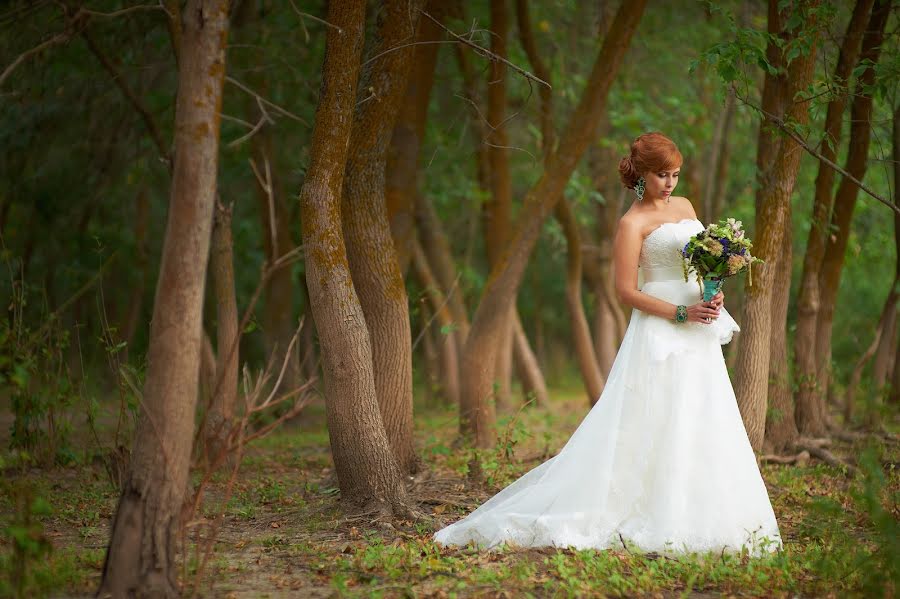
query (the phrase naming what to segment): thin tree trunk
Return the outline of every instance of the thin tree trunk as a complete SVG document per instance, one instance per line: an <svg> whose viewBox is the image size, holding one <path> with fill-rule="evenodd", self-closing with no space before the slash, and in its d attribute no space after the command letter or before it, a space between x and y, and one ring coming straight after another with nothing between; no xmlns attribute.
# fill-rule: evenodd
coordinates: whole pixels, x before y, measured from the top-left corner
<svg viewBox="0 0 900 599"><path fill-rule="evenodd" d="M898 284L900 280L895 277L890 291L887 297L874 334L873 340L869 346L858 361L850 377L844 399L844 419L845 425L849 425L852 420L854 410L855 394L860 383L862 372L867 362L875 356L883 338L889 335L892 328L896 328L896 313L898 301ZM874 384L870 394L876 402L880 403L880 387ZM870 410L868 414L869 424L873 426L874 410Z"/></svg>
<svg viewBox="0 0 900 599"><path fill-rule="evenodd" d="M646 4L645 0L635 0L621 5L608 35L605 39L590 75L581 100L572 115L557 151L553 153L539 180L527 194L517 225L500 261L492 270L482 295L466 345L462 364L461 429L464 434L472 433L478 447L485 448L493 445L495 412L491 400L492 372L488 366L494 363L510 307L514 305L515 297L531 252L537 240L543 222L561 196L567 182L591 140L606 106L607 94Z"/></svg>
<svg viewBox="0 0 900 599"><path fill-rule="evenodd" d="M388 218L401 272L406 272L410 258L410 244L414 234L414 215L417 192L418 164L420 149L424 140L428 108L433 84L439 46L438 42L442 37L442 29L430 18L420 18L418 27L411 70L388 150L385 177L385 196ZM440 0L429 0L426 10L435 19L441 20L445 4Z"/></svg>
<svg viewBox="0 0 900 599"><path fill-rule="evenodd" d="M459 350L457 346L457 336L453 330L455 323L448 307L446 299L435 276L432 272L424 251L414 237L411 242L413 267L423 288L432 304L440 329L447 332L442 334L441 361L442 365L441 374L442 386L447 399L454 404L458 404L459 398Z"/></svg>
<svg viewBox="0 0 900 599"><path fill-rule="evenodd" d="M362 86L365 95L374 94L378 101L359 99L352 130L344 185L342 207L343 229L354 286L357 290L369 332L378 402L385 430L401 471L412 474L419 469L419 460L414 446L411 336L407 293L398 263L387 215L384 193L386 154L394 127L400 100L406 88L413 50L408 41L413 39L424 0L386 0L379 17L373 56L378 56Z"/></svg>
<svg viewBox="0 0 900 599"><path fill-rule="evenodd" d="M175 151L170 207L151 326L147 374L130 467L116 510L98 596L179 597L175 558L183 497L188 484L200 361L203 296L216 189L220 116L228 23L228 1L189 0L182 17L183 29L176 104Z"/></svg>
<svg viewBox="0 0 900 599"><path fill-rule="evenodd" d="M766 262L754 269L753 284L747 286L742 322L741 345L741 358L737 363L735 388L738 403L749 439L754 450L759 451L764 441L766 414L768 404L769 356L771 341L772 295L777 273L776 269L788 224L788 209L797 173L801 152L794 141L782 136L768 148L760 144L760 151L766 151L773 161L769 167L763 163L763 174L768 174L757 193L757 208L754 253ZM780 83L785 117L804 125L808 120L807 103L794 100L795 94L806 87L811 80L815 62L817 35L813 32L809 52L794 59L788 66L784 81ZM815 6L814 0L788 9L798 11ZM765 86L777 83L767 74ZM770 0L770 12L777 1Z"/></svg>
<svg viewBox="0 0 900 599"><path fill-rule="evenodd" d="M127 363L131 345L140 322L144 296L150 276L147 244L149 219L149 203L147 189L142 187L138 193L134 225L135 249L135 256L134 269L136 273L137 280L131 292L123 327L122 339L126 344L123 362Z"/></svg>
<svg viewBox="0 0 900 599"><path fill-rule="evenodd" d="M430 333L430 323L432 319L432 315L427 302L423 302L420 308L421 321L423 330L422 335L424 388L425 404L429 405L434 403L435 389L438 384L437 379L438 369L437 364L438 360L437 353L434 342Z"/></svg>
<svg viewBox="0 0 900 599"><path fill-rule="evenodd" d="M318 367L319 359L316 349L315 340L316 336L314 319L311 314L310 302L307 283L304 276L298 283L300 293L304 308L304 315L303 324L300 333L298 354L300 361L300 365L301 375L308 380L318 377Z"/></svg>
<svg viewBox="0 0 900 599"><path fill-rule="evenodd" d="M703 186L703 214L706 222L715 222L720 215L722 200L722 192L727 172L729 137L736 105L736 100L734 92L730 89L726 96L725 103L718 117L713 139L710 145L710 155L707 163L708 167L704 169L707 178Z"/></svg>
<svg viewBox="0 0 900 599"><path fill-rule="evenodd" d="M776 273L772 295L772 320L770 344L770 369L768 389L769 407L766 413L765 442L775 454L781 452L792 445L799 438L794 415L794 407L788 356L787 321L792 272L792 230L790 214L790 205L788 205L787 224L785 228L785 237L782 242L781 254L775 267Z"/></svg>
<svg viewBox="0 0 900 599"><path fill-rule="evenodd" d="M254 173L257 204L266 260L270 265L295 248L295 244L291 234L290 219L285 201L285 195L279 173L273 141L273 126L264 120L266 116L260 109L256 98L247 95L245 106L248 121L264 123L250 139L251 167ZM264 303L261 318L267 358L279 369L283 363L297 325L294 314L295 282L292 275L292 269L288 266L272 272L264 287ZM266 35L262 31L254 36L255 28L262 26L259 3L253 0L247 0L240 3L234 20L235 36L240 35L247 45ZM296 349L289 358L278 392L280 394L296 389L302 384L303 377L300 368L299 353ZM268 96L269 81L265 70L260 70L245 62L246 82L263 96ZM243 54L247 50L237 50Z"/></svg>
<svg viewBox="0 0 900 599"><path fill-rule="evenodd" d="M320 341L328 426L333 458L343 500L354 505L374 504L382 509L389 508L397 513L406 511L407 496L398 465L382 423L377 397L369 330L352 280L341 228L341 198L363 41L365 18L365 0L347 0L328 4L328 23L322 88L312 135L309 166L300 195L302 233L310 306Z"/></svg>
<svg viewBox="0 0 900 599"><path fill-rule="evenodd" d="M509 141L506 126L507 84L505 63L494 59L487 74L487 96L486 119L488 128L486 138L479 141L487 145L485 168L489 197L483 204L483 221L485 244L489 268L493 267L498 261L509 237L511 225L512 187L509 156ZM495 371L494 376L496 384L495 399L499 407L509 406L511 398L511 386L515 305L509 311L500 341L499 351L495 353ZM507 0L490 0L490 49L494 55L507 59L510 22Z"/></svg>
<svg viewBox="0 0 900 599"><path fill-rule="evenodd" d="M207 417L205 434L207 455L214 460L225 445L233 418L238 389L239 346L238 314L235 294L232 233L232 208L218 204L215 211L209 268L211 272L216 304L217 324L217 349L216 380Z"/></svg>
<svg viewBox="0 0 900 599"><path fill-rule="evenodd" d="M418 197L415 209L418 236L423 250L440 289L447 298L447 304L457 328L458 345L464 345L470 327L468 315L460 285L460 276L457 272L451 251L449 242L442 223L428 197L423 195Z"/></svg>
<svg viewBox="0 0 900 599"><path fill-rule="evenodd" d="M900 103L894 108L892 123L892 149L894 193L894 204L900 204L900 191L898 187L900 183ZM887 399L890 404L895 405L900 402L900 366L898 362L900 358L900 353L895 344L891 382L891 388ZM894 212L895 251L896 269L900 272L900 214Z"/></svg>
<svg viewBox="0 0 900 599"><path fill-rule="evenodd" d="M581 241L577 222L567 199L563 197L556 204L555 215L563 230L567 245L566 300L576 355L589 403L595 402L602 390L606 380L600 371L581 297L582 265ZM552 75L542 60L532 31L527 0L516 0L516 10L521 42L536 76L550 83ZM556 140L553 114L552 93L548 86L539 86L542 141L545 167L555 147Z"/></svg>
<svg viewBox="0 0 900 599"><path fill-rule="evenodd" d="M834 169L824 163L820 163L815 185L811 222L797 302L797 318L794 347L794 366L798 384L796 399L796 416L802 433L815 436L824 433L823 391L817 383L816 348L816 331L820 300L819 276L824 255L833 200ZM841 137L843 120L848 94L845 87L859 56L863 34L869 19L874 0L857 0L842 43L834 75L834 85L839 86L838 92L827 108L821 152L824 157L835 162Z"/></svg>
<svg viewBox="0 0 900 599"><path fill-rule="evenodd" d="M833 317L858 189L851 179L843 177L835 196L834 208L830 227L834 234L828 237L819 275L820 301L815 335L816 349L816 370L819 380L827 386L830 378L831 340ZM874 64L878 62L886 23L891 11L891 2L883 2L874 7L862 43L859 63L868 65L858 77L851 109L850 138L845 170L858 180L863 180L867 168L868 152L871 133L872 97L865 92L875 81ZM818 398L809 410L798 411L797 418L801 433L810 435L825 434L825 403Z"/></svg>
<svg viewBox="0 0 900 599"><path fill-rule="evenodd" d="M536 356L532 350L520 318L516 310L513 315L513 350L514 360L516 364L518 377L522 384L525 397L529 400L534 400L535 405L546 406L549 399L546 383Z"/></svg>

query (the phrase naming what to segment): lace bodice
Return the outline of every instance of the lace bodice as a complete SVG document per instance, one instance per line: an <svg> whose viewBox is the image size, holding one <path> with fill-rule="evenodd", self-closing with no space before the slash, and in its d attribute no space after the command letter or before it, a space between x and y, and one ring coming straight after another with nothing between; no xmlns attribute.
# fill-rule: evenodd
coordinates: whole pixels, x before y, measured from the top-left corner
<svg viewBox="0 0 900 599"><path fill-rule="evenodd" d="M644 268L654 268L669 267L681 269L682 262L680 253L684 246L691 237L703 229L702 223L695 219L682 219L681 221L664 223L654 230L644 239L639 260L639 265Z"/></svg>

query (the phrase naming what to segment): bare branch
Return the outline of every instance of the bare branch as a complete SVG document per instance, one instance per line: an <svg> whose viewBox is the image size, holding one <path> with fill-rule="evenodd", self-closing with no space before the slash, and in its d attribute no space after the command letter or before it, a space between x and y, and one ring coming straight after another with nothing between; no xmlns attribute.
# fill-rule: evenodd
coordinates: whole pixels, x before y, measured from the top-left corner
<svg viewBox="0 0 900 599"><path fill-rule="evenodd" d="M94 17L113 18L134 12L143 11L158 11L169 12L160 4L156 4L154 5L138 5L108 13L94 11L82 8L78 12Z"/></svg>
<svg viewBox="0 0 900 599"><path fill-rule="evenodd" d="M736 87L732 86L736 97L746 105L760 113L766 119L794 140L797 144L819 160L854 183L858 188L876 200L887 206L893 211L900 214L900 207L889 201L873 191L862 182L836 163L824 156L788 127L783 119L766 111L761 107L754 104L738 92Z"/></svg>
<svg viewBox="0 0 900 599"><path fill-rule="evenodd" d="M66 31L61 32L35 47L22 53L9 65L6 68L0 76L0 87L4 82L17 67L23 62L32 56L38 54L45 49L57 44L63 43L69 40L76 32L67 29Z"/></svg>
<svg viewBox="0 0 900 599"><path fill-rule="evenodd" d="M300 10L299 9L294 2L294 0L290 0L291 5L296 13L301 17L301 24L305 18L309 18L313 20L323 24L334 29L340 33L344 33L343 32L342 28L332 24L325 20ZM307 34L307 42L308 40L308 32Z"/></svg>
<svg viewBox="0 0 900 599"><path fill-rule="evenodd" d="M268 100L237 80L230 76L226 76L226 81L234 85L246 93L257 99L257 101L262 103L268 106L280 114L299 122L307 126L310 126L304 119L274 103Z"/></svg>
<svg viewBox="0 0 900 599"><path fill-rule="evenodd" d="M164 142L159 129L152 115L139 97L128 85L122 75L111 61L97 45L87 30L83 30L81 34L89 48L128 100L141 116L150 134L160 153L167 163L171 164L171 156Z"/></svg>
<svg viewBox="0 0 900 599"><path fill-rule="evenodd" d="M550 84L516 65L502 57L497 55L489 50L457 34L445 26L438 20L433 17L427 12L423 11L422 14L431 20L451 35L455 39L461 43L474 49L479 54L490 60L501 62L525 77L547 87L553 89Z"/></svg>

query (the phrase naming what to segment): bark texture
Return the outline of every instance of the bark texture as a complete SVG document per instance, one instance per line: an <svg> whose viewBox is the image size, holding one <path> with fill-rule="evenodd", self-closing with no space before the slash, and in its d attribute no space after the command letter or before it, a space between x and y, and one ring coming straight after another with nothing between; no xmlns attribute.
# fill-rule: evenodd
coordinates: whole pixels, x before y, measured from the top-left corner
<svg viewBox="0 0 900 599"><path fill-rule="evenodd" d="M411 245L415 230L414 212L417 194L418 164L420 149L424 140L428 109L439 48L438 40L442 39L442 31L437 23L428 18L420 18L413 51L411 70L394 128L387 155L385 178L385 198L389 223L401 272L406 272L411 257ZM425 10L434 18L440 20L444 10L444 1L430 0Z"/></svg>
<svg viewBox="0 0 900 599"><path fill-rule="evenodd" d="M754 254L766 262L754 268L753 285L747 285L743 312L740 350L742 355L737 364L735 388L738 403L751 444L756 451L761 450L764 439L768 392L772 323L772 296L788 218L790 201L802 151L788 136L779 136L777 140L770 140L759 148L772 163L763 166L761 186L757 192L757 204ZM800 90L804 90L811 80L815 62L817 32L804 33L813 37L808 53L802 54L788 63L784 81L776 82L767 74L765 85L777 84L781 89L781 105L785 107L784 112L775 116L801 124L808 121L807 102L794 98ZM803 11L816 5L815 0L791 7L789 11ZM770 0L770 14L776 1Z"/></svg>
<svg viewBox="0 0 900 599"><path fill-rule="evenodd" d="M827 240L819 277L820 302L815 336L816 346L816 370L819 381L827 387L830 377L832 323L853 214L858 194L858 186L845 176L839 184L835 199L830 228L834 233ZM891 2L879 2L873 9L862 43L860 64L869 64L858 77L851 109L851 117L849 147L844 169L861 182L866 173L869 145L871 136L872 98L865 90L874 83L875 75L874 65L878 62L886 24L891 10ZM813 395L818 401L807 410L798 410L797 419L801 432L812 435L824 434L826 423L825 402L817 395Z"/></svg>
<svg viewBox="0 0 900 599"><path fill-rule="evenodd" d="M131 463L115 515L98 595L116 597L179 597L175 558L183 497L187 487L198 385L202 331L202 307L216 188L220 116L228 23L228 1L190 0L182 16L182 36L175 118L175 153L169 211L151 325L147 374Z"/></svg>
<svg viewBox="0 0 900 599"><path fill-rule="evenodd" d="M320 340L330 444L343 500L353 505L373 504L396 511L405 509L406 491L400 477L400 472L382 423L377 398L369 331L351 275L341 225L341 199L363 42L365 0L329 2L327 35L322 88L312 136L309 165L300 196L302 231L310 306Z"/></svg>
<svg viewBox="0 0 900 599"><path fill-rule="evenodd" d="M492 269L480 301L466 345L462 365L461 426L463 433L472 433L479 448L493 446L495 413L491 397L491 370L486 366L494 363L508 313L513 303L530 254L539 235L542 223L562 194L565 185L591 140L606 106L607 94L644 9L646 2L639 0L622 4L596 59L581 99L570 119L557 150L553 152L539 180L526 196L517 226L498 263Z"/></svg>
<svg viewBox="0 0 900 599"><path fill-rule="evenodd" d="M209 267L213 284L217 319L217 346L216 379L207 416L205 433L207 454L210 459L215 459L226 443L234 413L238 390L239 345L238 314L235 293L232 233L232 208L218 204L215 210Z"/></svg>
<svg viewBox="0 0 900 599"><path fill-rule="evenodd" d="M792 233L790 205L787 205L788 211L780 255L776 267L776 273L772 295L770 353L769 359L770 367L768 390L768 408L766 412L765 443L774 452L778 453L789 447L797 440L798 432L794 415L794 404L790 374L790 364L788 358L787 320L792 274Z"/></svg>
<svg viewBox="0 0 900 599"><path fill-rule="evenodd" d="M567 199L563 197L558 200L555 209L555 216L564 232L567 248L567 260L565 294L575 352L589 402L594 403L599 397L605 384L605 377L601 374L581 296L582 266L582 254L580 234L577 222ZM550 83L551 73L542 60L531 27L527 0L516 0L516 10L521 42L536 76ZM540 118L545 165L555 148L556 136L553 115L552 90L547 86L540 85L539 89L540 99Z"/></svg>
<svg viewBox="0 0 900 599"><path fill-rule="evenodd" d="M817 385L817 371L815 355L817 322L820 303L819 278L828 235L828 228L833 202L833 187L835 172L830 166L820 163L815 184L811 224L804 259L800 288L798 294L794 356L795 372L798 384L796 408L802 432L815 436L824 432L823 408L824 399L821 390ZM842 124L848 96L846 85L859 56L863 34L875 0L857 0L841 46L834 74L834 84L837 88L837 95L828 105L824 127L823 142L820 151L825 158L835 161L842 134Z"/></svg>
<svg viewBox="0 0 900 599"><path fill-rule="evenodd" d="M411 45L424 1L386 0L379 15L372 63L361 87L363 91L353 123L343 191L342 220L350 268L368 326L378 402L385 430L401 471L411 474L418 470L419 464L413 441L413 407L411 333L406 289L398 263L387 215L384 195L386 155L401 99L406 87L414 45Z"/></svg>

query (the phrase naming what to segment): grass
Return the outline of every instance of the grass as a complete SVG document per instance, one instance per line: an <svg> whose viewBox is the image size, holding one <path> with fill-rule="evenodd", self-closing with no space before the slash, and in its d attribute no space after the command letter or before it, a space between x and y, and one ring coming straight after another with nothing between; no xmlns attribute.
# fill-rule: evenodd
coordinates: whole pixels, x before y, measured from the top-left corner
<svg viewBox="0 0 900 599"><path fill-rule="evenodd" d="M785 541L784 552L754 560L734 555L686 555L670 558L617 550L515 549L506 547L494 552L442 548L430 541L433 530L467 512L509 482L559 449L587 410L578 388L554 393L551 407L524 410L501 419L499 449L485 460L486 486L472 487L466 479L469 452L453 447L456 419L452 409L433 407L419 410L417 421L418 448L430 477L416 483L411 491L429 517L417 522L383 522L345 516L341 510L321 407L313 406L300 425L279 431L248 449L233 495L224 506L225 516L205 578L204 594L225 597L306 596L371 597L476 597L488 596L527 597L740 595L745 596L894 596L897 586L897 501L900 479L894 467L900 452L895 441L839 443L833 449L840 454L860 456L865 476L850 477L840 469L816 463L805 466L763 465L763 472ZM50 470L9 468L0 502L0 527L6 532L0 545L0 575L14 572L12 527L29 519L35 538L47 540L48 552L36 548L27 579L29 596L59 595L88 596L97 588L116 494L99 465L84 464ZM17 489L26 488L49 508L29 515L27 504L15 500ZM221 508L221 480L213 487L203 513L209 518ZM11 584L0 579L0 595L12 594ZM190 575L196 562L189 559L186 574Z"/></svg>

